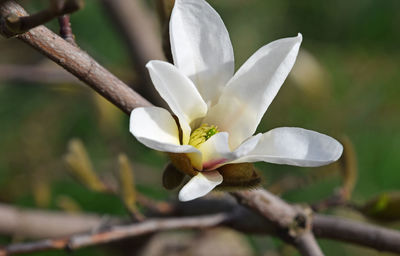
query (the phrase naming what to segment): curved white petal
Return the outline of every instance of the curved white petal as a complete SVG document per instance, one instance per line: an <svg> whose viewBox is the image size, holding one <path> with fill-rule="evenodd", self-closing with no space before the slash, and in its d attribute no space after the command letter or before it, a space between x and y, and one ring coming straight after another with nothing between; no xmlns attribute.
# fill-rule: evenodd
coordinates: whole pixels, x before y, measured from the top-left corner
<svg viewBox="0 0 400 256"><path fill-rule="evenodd" d="M234 150L232 151L229 146L228 132L221 132L214 135L209 139L205 142L198 148L201 153L202 168L198 170L213 170L226 163L247 155L251 151L255 148L257 144L261 137L261 134L252 137L247 140ZM191 153L187 155L192 159L192 161L198 157L199 154Z"/></svg>
<svg viewBox="0 0 400 256"><path fill-rule="evenodd" d="M161 61L150 61L146 66L150 73L151 78L155 87L163 99L166 101L173 112L178 117L183 133L183 144L187 144L189 139L191 130L190 127L190 123L194 120L204 117L207 112L207 106L191 80L184 75L173 65L169 63Z"/></svg>
<svg viewBox="0 0 400 256"><path fill-rule="evenodd" d="M285 164L299 166L315 167L325 165L336 161L341 155L344 147L336 140L326 135L313 131L300 128L286 127L273 129L262 135L261 139L256 147L246 156L232 162L234 163L262 161L279 164Z"/></svg>
<svg viewBox="0 0 400 256"><path fill-rule="evenodd" d="M169 112L163 108L155 107L145 107L143 108L137 108L132 111L130 117L130 132L135 136L137 140L148 147L159 151L181 153L195 152L200 153L197 149L189 145L180 145L179 140L179 132L177 124Z"/></svg>
<svg viewBox="0 0 400 256"><path fill-rule="evenodd" d="M260 121L268 107L276 95L291 69L295 61L302 38L301 33L297 37L281 39L273 42L261 48L252 56L245 63L228 83L224 89L217 104L211 108L204 122L216 124L221 130L229 132L230 136L230 146L235 147L254 133Z"/></svg>
<svg viewBox="0 0 400 256"><path fill-rule="evenodd" d="M221 89L233 75L234 69L234 58L233 51L229 35L223 22L218 13L204 0L176 0L174 8L171 15L170 26L170 37L172 53L175 65L194 82L206 102L213 104L219 95Z"/></svg>
<svg viewBox="0 0 400 256"><path fill-rule="evenodd" d="M207 194L214 188L218 185L222 183L223 178L218 171L208 171L204 172L200 172L195 176L180 190L179 195L179 201L189 201L203 196Z"/></svg>

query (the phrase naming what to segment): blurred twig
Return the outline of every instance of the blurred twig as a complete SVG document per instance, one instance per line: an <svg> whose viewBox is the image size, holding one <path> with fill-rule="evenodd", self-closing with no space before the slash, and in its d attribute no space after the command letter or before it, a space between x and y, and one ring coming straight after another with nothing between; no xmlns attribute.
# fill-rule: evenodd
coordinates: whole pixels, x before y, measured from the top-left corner
<svg viewBox="0 0 400 256"><path fill-rule="evenodd" d="M354 147L349 137L343 136L341 140L344 148L342 157L339 160L338 164L336 164L339 168L342 179L342 183L340 187L335 190L333 195L323 200L312 205L312 209L316 211L321 211L329 208L341 206L345 206L349 207L354 208L353 204L350 200L355 186L357 181L358 175L358 170L356 154Z"/></svg>
<svg viewBox="0 0 400 256"><path fill-rule="evenodd" d="M58 17L58 21L60 26L60 36L68 42L76 46L75 37L72 31L70 20L70 16L68 15L62 15Z"/></svg>
<svg viewBox="0 0 400 256"><path fill-rule="evenodd" d="M168 61L172 63L173 61L170 42L169 37L169 25L170 17L175 1L173 0L157 0L157 9L162 31L162 45L163 51Z"/></svg>
<svg viewBox="0 0 400 256"><path fill-rule="evenodd" d="M134 220L143 220L144 216L137 210L136 202L148 209L159 212L166 212L171 211L170 207L165 203L152 200L139 193L135 189L133 171L132 167L126 155L121 153L118 158L119 170L118 168L119 187L108 186L97 174L93 168L92 162L84 145L79 139L72 139L68 145L68 152L64 155L64 159L68 166L68 169L74 178L87 188L97 192L116 195L121 197L122 201Z"/></svg>
<svg viewBox="0 0 400 256"><path fill-rule="evenodd" d="M56 203L59 208L68 213L75 214L80 213L82 210L79 204L74 200L70 197L65 195L61 195L56 198Z"/></svg>
<svg viewBox="0 0 400 256"><path fill-rule="evenodd" d="M27 82L53 83L78 83L79 81L78 79L69 73L64 70L57 67L57 66L53 67L45 65L20 65L4 64L0 66L0 80L13 80Z"/></svg>
<svg viewBox="0 0 400 256"><path fill-rule="evenodd" d="M160 106L165 106L165 102L161 98L152 85L148 72L145 66L149 60L164 60L165 58L161 46L161 39L159 38L157 29L154 18L150 14L141 0L130 1L122 0L102 0L101 2L103 5L106 13L108 14L115 25L126 44L137 74L138 74L139 84L142 86L136 86L137 90L146 97L154 104Z"/></svg>
<svg viewBox="0 0 400 256"><path fill-rule="evenodd" d="M121 153L118 157L119 167L118 174L120 186L120 196L123 201L125 206L133 218L140 221L144 219L144 217L138 210L136 205L137 199L137 194L135 189L133 171L132 167L126 155Z"/></svg>
<svg viewBox="0 0 400 256"><path fill-rule="evenodd" d="M90 189L94 191L102 192L107 190L107 189L103 182L99 178L95 171L94 171L92 163L85 148L83 143L77 139L72 139L68 145L68 151L64 158L65 161L68 165L68 169L73 176L84 185Z"/></svg>
<svg viewBox="0 0 400 256"><path fill-rule="evenodd" d="M341 140L344 148L343 154L339 162L341 164L342 182L343 184L340 192L344 200L347 201L350 199L358 178L358 167L356 154L353 143L348 136L343 136Z"/></svg>
<svg viewBox="0 0 400 256"><path fill-rule="evenodd" d="M347 220L342 218L320 215L319 214L314 216L313 221L313 230L316 236L323 238L332 239L366 246L381 251L386 251L400 254L400 232L373 225L366 223L362 223L351 220Z"/></svg>
<svg viewBox="0 0 400 256"><path fill-rule="evenodd" d="M0 234L7 235L16 235L28 238L41 239L51 237L57 237L66 236L82 232L89 231L100 226L103 222L103 218L97 215L91 214L77 215L73 215L61 212L54 212L42 210L30 210L22 209L4 204L0 204ZM116 218L112 218L112 223L119 222Z"/></svg>

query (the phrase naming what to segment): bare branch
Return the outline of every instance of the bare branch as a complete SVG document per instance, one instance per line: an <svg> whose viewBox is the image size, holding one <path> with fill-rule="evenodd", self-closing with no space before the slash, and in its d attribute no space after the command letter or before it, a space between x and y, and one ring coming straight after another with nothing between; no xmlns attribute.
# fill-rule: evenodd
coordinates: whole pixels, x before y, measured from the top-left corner
<svg viewBox="0 0 400 256"><path fill-rule="evenodd" d="M101 1L108 13L116 24L129 47L130 54L132 54L132 59L134 60L138 70L145 70L145 64L151 60L165 60L165 58L161 46L161 40L158 34L157 28L154 21L144 6L142 1L108 0L103 0Z"/></svg>
<svg viewBox="0 0 400 256"><path fill-rule="evenodd" d="M151 106L149 102L134 91L94 60L87 53L76 47L70 44L43 26L39 26L23 34L16 36L20 39L33 47L70 72L82 81L90 86L95 90L121 109L126 113L130 113L133 108L143 106ZM23 8L14 2L5 2L0 8L0 16L3 18L11 14L21 16L26 16L27 14ZM4 32L4 24L2 24L0 31Z"/></svg>
<svg viewBox="0 0 400 256"><path fill-rule="evenodd" d="M298 248L302 255L311 256L319 256L323 254L311 232L311 210L295 205L290 205L278 197L267 191L262 189L257 190L232 192L231 194L236 197L241 204L253 209L266 218L271 224L275 228L275 232L281 239L294 245Z"/></svg>
<svg viewBox="0 0 400 256"><path fill-rule="evenodd" d="M114 226L109 230L92 234L92 233L73 236L69 238L55 239L48 239L41 241L28 243L14 244L0 249L0 255L8 255L47 250L54 250L67 249L74 250L84 247L113 242L119 240L165 230L178 229L207 228L219 225L228 220L228 215L223 213L206 216L179 218L159 219L155 219L144 221L140 223L122 226Z"/></svg>
<svg viewBox="0 0 400 256"><path fill-rule="evenodd" d="M59 0L57 1L53 1L49 8L35 14L29 15L25 15L21 16L14 13L10 13L6 16L4 16L4 29L3 33L9 37L21 34L33 28L43 24L55 18L55 17L74 12L82 8L83 6L83 0Z"/></svg>
<svg viewBox="0 0 400 256"><path fill-rule="evenodd" d="M367 223L363 223L336 217L330 217L318 214L314 216L313 223L313 232L319 237L343 241L365 246L382 251L386 251L400 253L400 232L373 225Z"/></svg>
<svg viewBox="0 0 400 256"><path fill-rule="evenodd" d="M101 224L102 220L101 216L88 214L84 215L74 215L65 213L36 210L24 210L3 204L0 204L0 234L7 235L20 235L24 237L34 238L39 239L37 238L57 237L70 235L75 233L88 231L97 227Z"/></svg>
<svg viewBox="0 0 400 256"><path fill-rule="evenodd" d="M314 236L311 232L308 231L304 233L296 240L295 239L295 244L298 249L302 255L313 256L320 256L324 255L319 246Z"/></svg>
<svg viewBox="0 0 400 256"><path fill-rule="evenodd" d="M160 219L147 219L143 223L154 223L141 225L135 224L128 225L110 229L82 235L74 235L68 238L66 236L88 230L92 230L102 226L106 228L111 223L104 223L104 219L95 215L71 215L59 212L51 212L34 210L20 209L10 206L0 205L0 233L8 235L13 234L19 234L28 238L65 237L61 239L49 239L16 246L12 245L6 249L12 248L14 254L23 250L65 249L68 243L76 237L85 237L85 241L92 241L97 244L109 242L108 238L118 240L130 237L134 237L149 232L161 231L168 229L193 228L204 228L204 220L210 227L223 225L245 233L262 234L276 234L274 224L265 218L239 205L232 200L222 199L201 199L186 203L176 202L170 203L168 212L162 211L158 212L163 216L168 215L179 216L179 218L171 217ZM313 218L313 230L318 237L348 242L384 251L399 253L400 232L356 221L316 214ZM304 232L292 242L304 255L320 255L315 239L310 232ZM128 231L123 234L112 232L121 228ZM93 244L89 242L79 243L79 248ZM116 218L110 218L112 223L123 222ZM103 236L101 235L106 234L107 239L99 240L94 238ZM205 212L209 214L188 218L184 216L204 214ZM215 216L224 216L215 223ZM194 220L201 220L195 225ZM172 219L172 224L168 222ZM155 222L157 227L153 226Z"/></svg>

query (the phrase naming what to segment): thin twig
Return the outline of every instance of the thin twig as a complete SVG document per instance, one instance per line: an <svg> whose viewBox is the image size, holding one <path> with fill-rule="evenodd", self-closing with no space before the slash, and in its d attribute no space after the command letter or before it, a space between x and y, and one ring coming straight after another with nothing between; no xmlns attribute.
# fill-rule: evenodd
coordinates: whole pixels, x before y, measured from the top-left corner
<svg viewBox="0 0 400 256"><path fill-rule="evenodd" d="M35 14L29 15L18 15L14 13L10 13L6 16L4 16L4 24L5 24L3 33L9 37L21 34L33 28L48 22L58 16L71 13L77 11L83 7L83 0L56 0L58 1L53 1L50 7L46 9Z"/></svg>
<svg viewBox="0 0 400 256"><path fill-rule="evenodd" d="M62 15L58 17L58 21L60 26L60 36L68 42L75 46L77 46L75 41L75 37L72 31L70 20L70 16L68 15Z"/></svg>

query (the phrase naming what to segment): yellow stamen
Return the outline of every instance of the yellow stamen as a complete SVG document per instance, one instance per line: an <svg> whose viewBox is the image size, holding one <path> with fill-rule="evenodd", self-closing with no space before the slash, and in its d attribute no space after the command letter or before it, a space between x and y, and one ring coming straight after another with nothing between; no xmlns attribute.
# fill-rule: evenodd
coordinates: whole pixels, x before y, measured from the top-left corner
<svg viewBox="0 0 400 256"><path fill-rule="evenodd" d="M201 126L193 131L190 136L189 142L188 144L193 146L197 148L211 137L219 132L218 127L213 125L209 126L208 124L202 124Z"/></svg>

